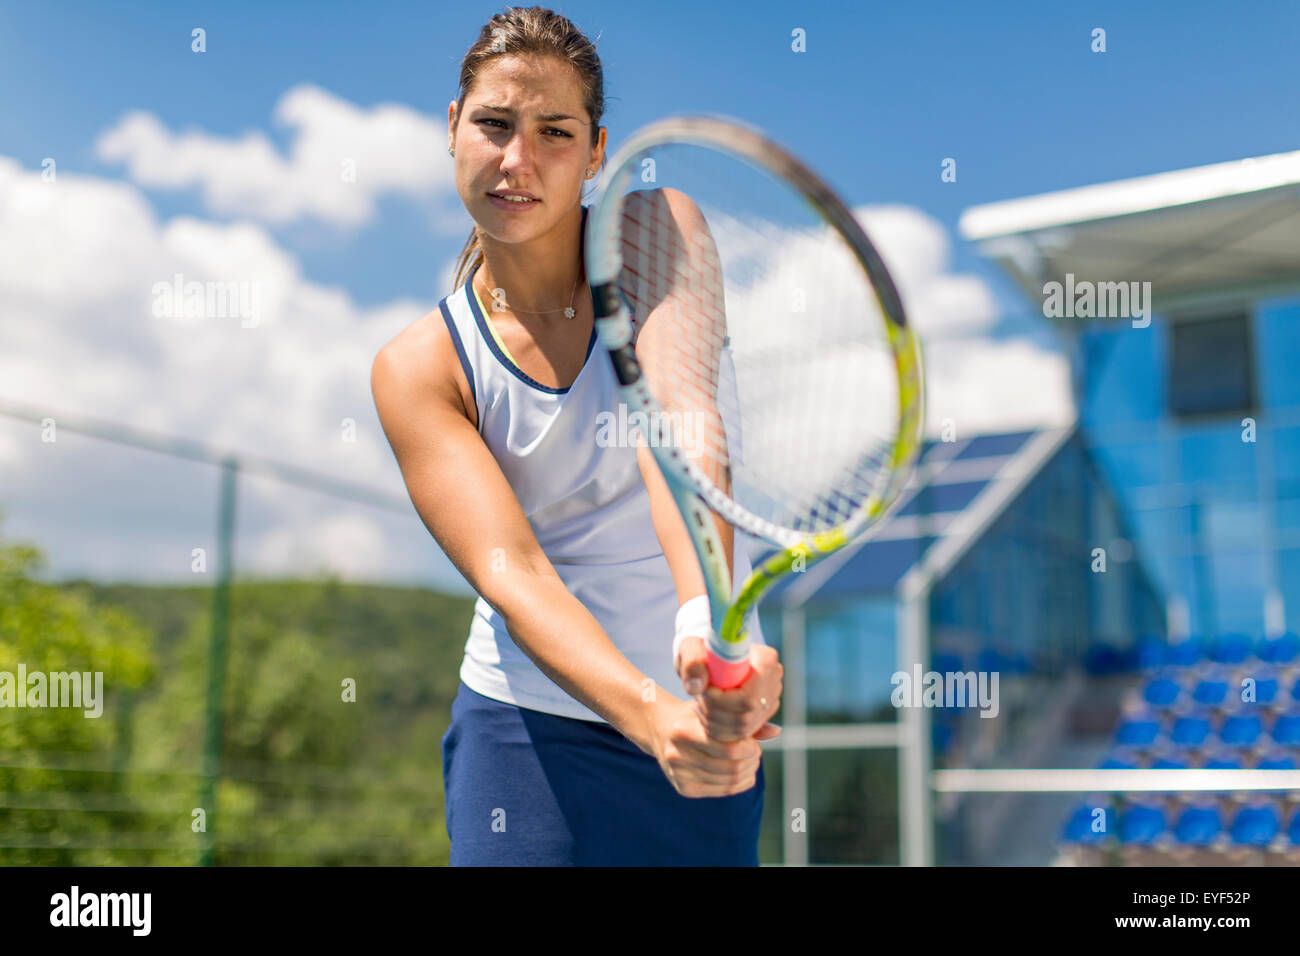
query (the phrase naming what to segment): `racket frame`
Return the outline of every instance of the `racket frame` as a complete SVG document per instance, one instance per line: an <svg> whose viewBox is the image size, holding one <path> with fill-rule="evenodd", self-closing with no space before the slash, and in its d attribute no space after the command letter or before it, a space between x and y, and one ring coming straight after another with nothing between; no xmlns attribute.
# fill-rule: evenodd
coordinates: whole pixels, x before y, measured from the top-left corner
<svg viewBox="0 0 1300 956"><path fill-rule="evenodd" d="M616 152L604 174L600 197L589 212L585 240L586 270L593 297L597 333L612 362L624 402L662 430L658 436L645 436L686 525L701 567L710 604L713 632L708 637L711 684L724 687L736 686L747 677L749 642L745 624L763 596L798 564L800 571L863 538L897 505L914 468L921 442L925 414L921 346L906 318L902 300L884 262L852 212L817 174L755 127L726 116L701 114L669 117L641 128ZM634 350L632 314L618 282L622 270L621 221L628 184L643 155L662 145L703 145L734 156L792 186L845 240L866 272L881 311L900 388L897 438L875 489L859 509L838 527L814 534L783 527L754 514L716 487L698 466L679 450L681 444L670 432L671 416L664 415L645 382ZM779 549L758 564L733 600L732 580L711 511L736 528L775 544Z"/></svg>

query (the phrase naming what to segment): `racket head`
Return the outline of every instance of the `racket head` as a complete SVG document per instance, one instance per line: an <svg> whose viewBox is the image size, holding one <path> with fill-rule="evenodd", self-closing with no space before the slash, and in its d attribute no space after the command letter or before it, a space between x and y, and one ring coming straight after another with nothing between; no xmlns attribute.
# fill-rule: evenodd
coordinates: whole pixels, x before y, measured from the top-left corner
<svg viewBox="0 0 1300 956"><path fill-rule="evenodd" d="M586 258L600 333L630 404L643 413L642 431L667 479L690 489L733 526L781 547L828 551L867 534L896 504L920 450L924 390L919 343L909 327L900 295L881 257L853 213L809 167L754 127L722 116L680 116L654 123L637 133L613 156L587 223Z"/></svg>

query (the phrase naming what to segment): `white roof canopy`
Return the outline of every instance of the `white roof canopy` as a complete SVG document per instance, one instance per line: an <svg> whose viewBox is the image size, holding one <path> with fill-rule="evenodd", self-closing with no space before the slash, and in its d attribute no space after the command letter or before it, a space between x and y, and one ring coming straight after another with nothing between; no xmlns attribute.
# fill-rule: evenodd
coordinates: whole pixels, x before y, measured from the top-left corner
<svg viewBox="0 0 1300 956"><path fill-rule="evenodd" d="M1210 293L1250 295L1266 287L1300 287L1300 150L1106 183L972 207L963 214L958 225L963 237L977 243L982 254L1001 263L1032 299L1042 300L1044 283L1074 275L1076 282L1149 281L1157 307Z"/></svg>

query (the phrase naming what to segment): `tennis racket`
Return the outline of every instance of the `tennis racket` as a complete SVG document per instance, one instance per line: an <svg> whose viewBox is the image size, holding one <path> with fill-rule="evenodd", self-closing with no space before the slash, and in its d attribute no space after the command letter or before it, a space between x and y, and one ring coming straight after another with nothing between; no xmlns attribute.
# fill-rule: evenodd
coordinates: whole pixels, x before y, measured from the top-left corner
<svg viewBox="0 0 1300 956"><path fill-rule="evenodd" d="M610 357L629 416L652 451L690 533L704 576L710 609L709 672L712 686L735 688L749 675L747 622L762 597L784 576L806 568L869 534L896 504L915 464L923 423L922 357L893 280L855 216L818 176L759 130L726 117L682 115L654 123L637 132L612 158L588 216L584 252L599 336ZM728 561L729 525L775 546L735 595Z"/></svg>

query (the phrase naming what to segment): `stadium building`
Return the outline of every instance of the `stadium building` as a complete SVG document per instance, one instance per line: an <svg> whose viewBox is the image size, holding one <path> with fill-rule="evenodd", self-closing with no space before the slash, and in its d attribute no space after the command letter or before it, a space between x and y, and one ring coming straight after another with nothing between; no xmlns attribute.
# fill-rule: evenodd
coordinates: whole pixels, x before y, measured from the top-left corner
<svg viewBox="0 0 1300 956"><path fill-rule="evenodd" d="M1295 770L1300 758L1300 355L1300 151L1154 175L970 208L961 218L960 232L1016 283L1034 314L1058 331L1071 360L1076 420L1066 427L926 443L918 473L898 510L870 541L809 569L767 600L762 625L786 663L783 735L771 745L763 860L791 864L1300 863L1300 790L1086 791L1062 774L1035 774L1043 768Z"/></svg>

